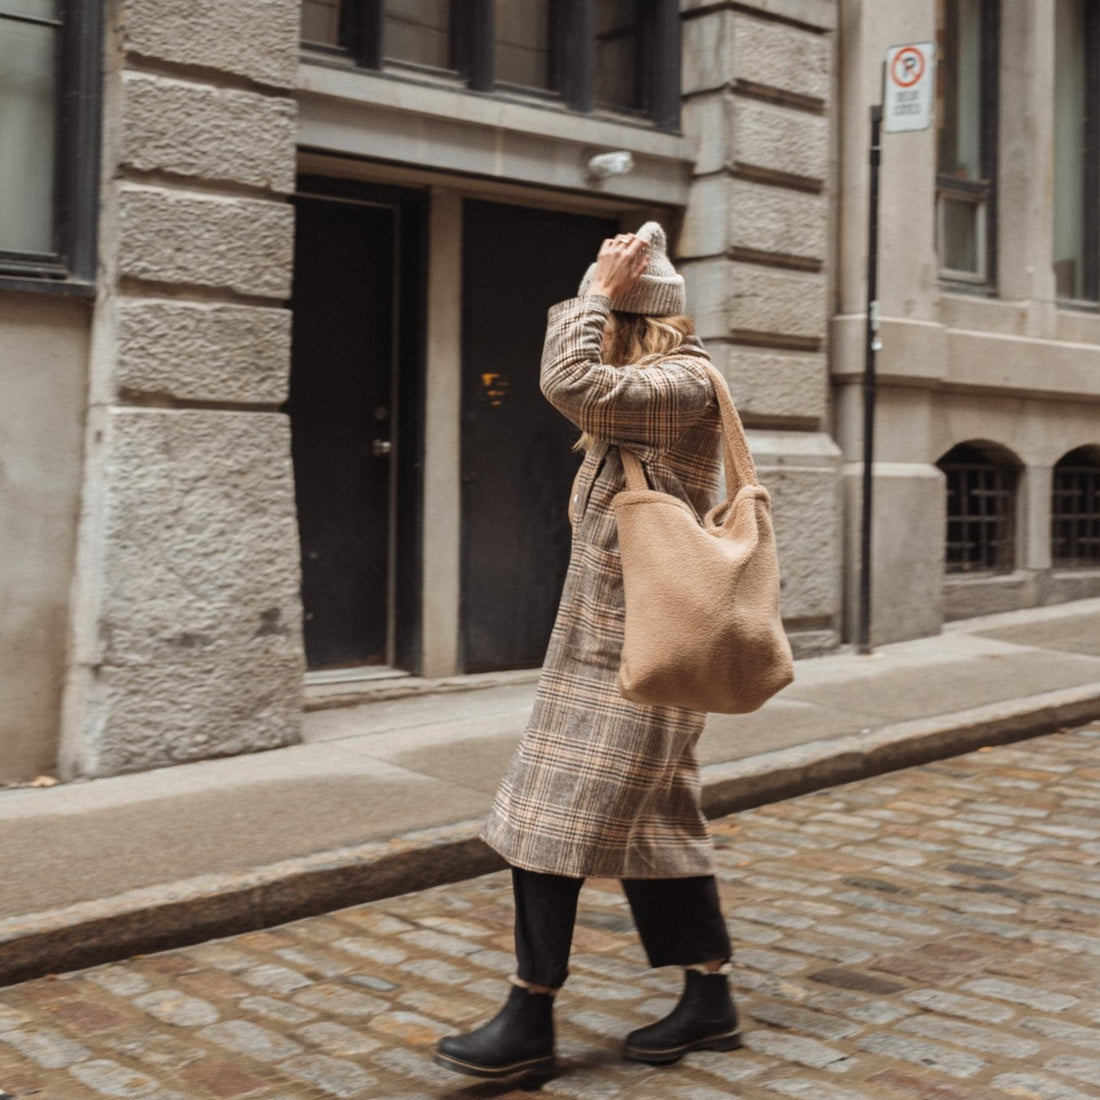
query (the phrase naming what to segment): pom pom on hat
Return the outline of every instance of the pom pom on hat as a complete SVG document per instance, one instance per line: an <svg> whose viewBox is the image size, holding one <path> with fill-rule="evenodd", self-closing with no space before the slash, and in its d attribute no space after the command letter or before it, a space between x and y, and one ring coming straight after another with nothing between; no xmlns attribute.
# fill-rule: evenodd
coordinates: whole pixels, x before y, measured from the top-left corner
<svg viewBox="0 0 1100 1100"><path fill-rule="evenodd" d="M655 221L644 222L635 235L648 243L648 268L631 291L612 300L612 310L658 316L683 314L686 310L684 280L667 257L667 237L661 225ZM594 278L596 265L592 264L583 278L577 296L584 296Z"/></svg>
<svg viewBox="0 0 1100 1100"><path fill-rule="evenodd" d="M660 224L654 220L645 223L636 231L635 236L649 243L651 253L656 252L667 254L667 240L665 232Z"/></svg>

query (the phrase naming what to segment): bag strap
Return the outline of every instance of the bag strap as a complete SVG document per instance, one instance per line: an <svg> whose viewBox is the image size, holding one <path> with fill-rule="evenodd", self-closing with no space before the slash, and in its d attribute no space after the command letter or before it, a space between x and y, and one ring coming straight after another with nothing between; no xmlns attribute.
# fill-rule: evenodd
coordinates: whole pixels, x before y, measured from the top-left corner
<svg viewBox="0 0 1100 1100"><path fill-rule="evenodd" d="M703 361L703 365L712 383L719 406L727 496L727 500L733 500L740 488L760 484L745 436L742 422L734 404L725 377L708 361ZM643 465L639 458L627 448L619 447L628 488L634 491L645 490L648 486Z"/></svg>
<svg viewBox="0 0 1100 1100"><path fill-rule="evenodd" d="M647 480L642 462L632 451L620 446L619 451L625 474L627 487L630 491L643 491L650 487Z"/></svg>
<svg viewBox="0 0 1100 1100"><path fill-rule="evenodd" d="M735 406L725 378L710 361L704 361L704 366L713 384L721 416L725 473L728 499L732 500L741 487L760 484L747 442L741 420Z"/></svg>

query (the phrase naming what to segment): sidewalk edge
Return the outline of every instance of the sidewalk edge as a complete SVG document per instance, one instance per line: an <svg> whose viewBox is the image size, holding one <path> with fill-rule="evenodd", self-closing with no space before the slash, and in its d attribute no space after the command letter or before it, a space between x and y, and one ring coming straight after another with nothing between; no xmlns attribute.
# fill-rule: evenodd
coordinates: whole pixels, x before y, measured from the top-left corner
<svg viewBox="0 0 1100 1100"><path fill-rule="evenodd" d="M963 754L991 745L1006 744L1100 718L1100 682L1087 684L929 718L898 723L861 733L805 743L791 748L702 768L703 805L710 818L891 771Z"/></svg>
<svg viewBox="0 0 1100 1100"><path fill-rule="evenodd" d="M404 834L398 837L271 864L249 872L205 876L130 891L107 898L0 921L0 985L263 928L357 904L479 876L505 867L503 860L479 840L480 820ZM1100 717L1100 682L922 720L900 723L864 733L823 740L702 769L704 809L710 818L867 777L1045 733Z"/></svg>

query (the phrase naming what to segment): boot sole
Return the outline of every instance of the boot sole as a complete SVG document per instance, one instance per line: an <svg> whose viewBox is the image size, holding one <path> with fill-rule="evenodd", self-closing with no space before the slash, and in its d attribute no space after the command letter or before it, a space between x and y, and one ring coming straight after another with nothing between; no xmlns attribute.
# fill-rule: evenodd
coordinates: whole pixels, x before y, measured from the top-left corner
<svg viewBox="0 0 1100 1100"><path fill-rule="evenodd" d="M502 1066L486 1066L458 1059L439 1051L433 1051L433 1060L436 1064L456 1072L484 1079L498 1079L521 1074L525 1076L549 1076L554 1072L555 1061L553 1056L531 1059Z"/></svg>
<svg viewBox="0 0 1100 1100"><path fill-rule="evenodd" d="M726 1051L742 1048L740 1030L708 1037L675 1047L655 1049L638 1048L627 1045L624 1049L625 1057L630 1060L652 1064L670 1064L677 1061L688 1053L701 1050Z"/></svg>

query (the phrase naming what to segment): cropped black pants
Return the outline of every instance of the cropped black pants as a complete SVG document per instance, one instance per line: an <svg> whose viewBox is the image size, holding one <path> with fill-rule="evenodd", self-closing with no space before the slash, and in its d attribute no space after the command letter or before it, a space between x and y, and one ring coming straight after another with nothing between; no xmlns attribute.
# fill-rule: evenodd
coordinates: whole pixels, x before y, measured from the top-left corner
<svg viewBox="0 0 1100 1100"><path fill-rule="evenodd" d="M732 949L713 876L665 879L622 879L622 883L644 949L651 966L688 966L730 958ZM556 989L564 983L568 973L568 964L582 879L528 871L512 867L515 908L515 936L519 980Z"/></svg>

